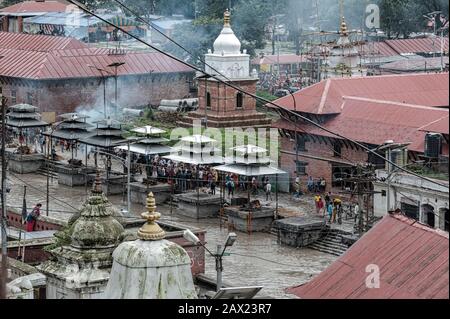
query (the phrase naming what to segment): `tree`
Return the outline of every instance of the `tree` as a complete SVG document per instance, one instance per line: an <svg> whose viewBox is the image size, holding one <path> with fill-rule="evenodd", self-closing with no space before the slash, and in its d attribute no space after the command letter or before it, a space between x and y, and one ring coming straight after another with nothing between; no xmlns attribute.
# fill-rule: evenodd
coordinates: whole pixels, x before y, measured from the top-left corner
<svg viewBox="0 0 450 319"><path fill-rule="evenodd" d="M267 23L269 16L269 12L267 9L267 4L260 0L248 0L239 2L234 8L232 18L232 26L238 38L241 39L242 44L242 48L247 50L248 54L255 56L255 49L259 49L265 46L264 36Z"/></svg>
<svg viewBox="0 0 450 319"><path fill-rule="evenodd" d="M24 0L2 0L4 1L0 2L0 8L8 7L23 1Z"/></svg>

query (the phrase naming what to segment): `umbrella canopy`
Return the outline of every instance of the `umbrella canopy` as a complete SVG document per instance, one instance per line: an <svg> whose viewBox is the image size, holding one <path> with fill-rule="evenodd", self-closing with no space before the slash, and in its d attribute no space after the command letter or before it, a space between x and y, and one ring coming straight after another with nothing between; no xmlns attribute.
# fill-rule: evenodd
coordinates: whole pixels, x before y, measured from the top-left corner
<svg viewBox="0 0 450 319"><path fill-rule="evenodd" d="M137 143L139 144L134 144L130 145L130 152L143 155L163 155L170 154L172 150L171 147L163 145L153 145L145 144ZM128 147L129 146L125 145L117 148L123 150L128 151Z"/></svg>
<svg viewBox="0 0 450 319"><path fill-rule="evenodd" d="M201 156L201 154L194 154L194 156L189 157L176 155L170 154L172 155L164 156L164 158L172 160L172 161L194 165L207 165L222 164L224 163L224 159L222 157L216 156L205 155Z"/></svg>
<svg viewBox="0 0 450 319"><path fill-rule="evenodd" d="M228 165L223 165L215 167L216 170L221 172L232 173L239 175L248 176L261 176L274 175L283 174L287 173L275 167L267 166L246 165L240 164L226 164Z"/></svg>
<svg viewBox="0 0 450 319"><path fill-rule="evenodd" d="M162 134L166 132L166 131L153 126L149 126L146 126L133 129L132 132L133 132L144 135L149 135Z"/></svg>

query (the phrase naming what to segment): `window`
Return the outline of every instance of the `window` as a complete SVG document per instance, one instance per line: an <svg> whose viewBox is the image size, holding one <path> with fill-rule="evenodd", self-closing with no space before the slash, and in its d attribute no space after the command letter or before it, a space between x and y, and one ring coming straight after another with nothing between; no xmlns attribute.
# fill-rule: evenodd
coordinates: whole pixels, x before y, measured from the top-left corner
<svg viewBox="0 0 450 319"><path fill-rule="evenodd" d="M27 102L28 104L33 105L33 94L29 92L28 94L27 92Z"/></svg>
<svg viewBox="0 0 450 319"><path fill-rule="evenodd" d="M340 141L335 141L333 145L333 149L334 153L333 156L336 157L341 158L342 156L342 146Z"/></svg>
<svg viewBox="0 0 450 319"><path fill-rule="evenodd" d="M297 139L296 137L297 150L300 151L307 151L306 148L306 140L305 136L304 136L300 134L296 133Z"/></svg>
<svg viewBox="0 0 450 319"><path fill-rule="evenodd" d="M211 95L208 91L206 97L206 106L209 110L211 107Z"/></svg>
<svg viewBox="0 0 450 319"><path fill-rule="evenodd" d="M11 90L11 101L12 105L15 105L17 102L17 92L15 90Z"/></svg>
<svg viewBox="0 0 450 319"><path fill-rule="evenodd" d="M298 175L306 175L306 168L308 165L308 163L299 161L296 161L296 171Z"/></svg>
<svg viewBox="0 0 450 319"><path fill-rule="evenodd" d="M243 106L243 94L240 92L238 92L236 96L236 107L238 108L242 108Z"/></svg>

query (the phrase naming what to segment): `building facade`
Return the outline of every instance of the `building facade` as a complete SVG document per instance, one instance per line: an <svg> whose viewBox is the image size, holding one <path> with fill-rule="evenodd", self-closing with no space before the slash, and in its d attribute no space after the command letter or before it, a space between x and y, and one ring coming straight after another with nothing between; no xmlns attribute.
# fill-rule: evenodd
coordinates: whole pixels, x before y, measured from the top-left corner
<svg viewBox="0 0 450 319"><path fill-rule="evenodd" d="M377 216L385 216L387 211L394 211L399 209L407 216L436 229L440 229L449 232L449 186L448 181L435 181L447 186L441 186L421 179L412 175L401 173L396 173L390 177L390 183L382 182L375 182L374 185L374 214ZM385 170L378 170L377 177L381 180L387 180L389 175ZM386 194L389 190L390 194Z"/></svg>
<svg viewBox="0 0 450 319"><path fill-rule="evenodd" d="M448 118L448 74L415 74L409 75L332 79L328 79L298 92L294 94L295 104L292 96L288 96L274 102L282 107L274 109L280 114L280 120L271 125L279 130L281 137L281 169L290 173L292 181L299 175L304 189L309 176L315 179L325 178L328 191L335 187L349 187L344 179L352 176L354 165L358 163L371 163L380 169L385 166L384 159L368 153L361 145L374 149L383 144L388 140L393 140L398 143L409 143L408 150L409 161L418 161L425 152L425 140L427 132L422 129L430 124ZM448 140L443 133L440 156L448 159ZM295 113L320 125L322 129L295 115ZM332 134L329 132L335 132L353 141Z"/></svg>
<svg viewBox="0 0 450 319"><path fill-rule="evenodd" d="M113 49L91 49L75 39L40 35L31 35L0 32L0 73L0 83L9 105L25 103L39 107L41 111L57 114L95 109L103 112L105 103L108 109L120 111L121 108L157 105L163 99L185 98L190 96L190 83L194 76L193 70L159 53L153 52L130 52Z"/></svg>

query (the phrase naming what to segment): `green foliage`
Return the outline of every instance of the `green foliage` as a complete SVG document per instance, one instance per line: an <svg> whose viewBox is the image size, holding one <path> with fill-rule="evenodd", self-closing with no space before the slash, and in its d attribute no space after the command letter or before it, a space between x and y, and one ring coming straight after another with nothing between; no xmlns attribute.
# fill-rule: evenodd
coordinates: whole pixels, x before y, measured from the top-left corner
<svg viewBox="0 0 450 319"><path fill-rule="evenodd" d="M263 98L267 100L272 101L277 100L278 98L265 91L257 91L256 95L259 97ZM264 107L266 103L263 101L258 99L256 104L257 108L259 108Z"/></svg>

